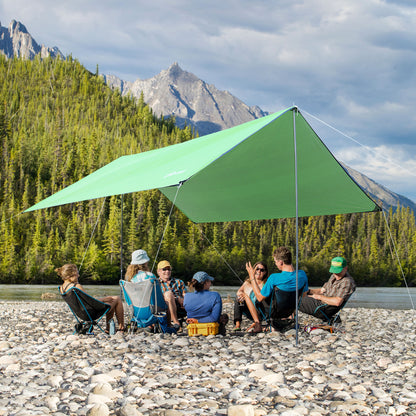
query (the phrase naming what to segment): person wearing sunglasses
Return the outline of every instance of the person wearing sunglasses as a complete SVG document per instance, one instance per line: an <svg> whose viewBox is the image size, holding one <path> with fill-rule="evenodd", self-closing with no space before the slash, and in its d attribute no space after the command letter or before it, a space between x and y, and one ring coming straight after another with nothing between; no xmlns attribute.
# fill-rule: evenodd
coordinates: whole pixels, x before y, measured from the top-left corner
<svg viewBox="0 0 416 416"><path fill-rule="evenodd" d="M298 270L297 274L292 262L292 252L286 247L282 246L277 248L273 253L274 262L280 273L272 273L262 288L260 288L255 277L255 269L250 262L246 263L246 269L250 277L250 278L256 298L260 302L269 302L270 299L275 288L279 289L284 292L294 292L301 289L303 294L309 290L308 283L308 279L306 273L302 270ZM271 306L270 318L277 314L279 307L283 308L285 305L278 305L274 303ZM273 319L271 323L273 330L278 330L277 325L274 325Z"/></svg>
<svg viewBox="0 0 416 416"><path fill-rule="evenodd" d="M187 292L186 287L183 281L172 277L172 267L168 260L161 260L157 266L157 272L161 286L162 292L166 303L167 303L171 320L173 324L173 328L175 328L177 332L181 332L182 330L178 315L181 314L182 316L187 315L183 305L185 293Z"/></svg>
<svg viewBox="0 0 416 416"><path fill-rule="evenodd" d="M240 331L242 319L244 315L253 322L246 331L249 332L258 333L262 331L261 320L259 315L264 315L264 305L256 299L250 279L250 277L248 277L237 291L236 298L234 304L234 331ZM261 290L269 275L266 263L259 261L253 266L254 272L254 277Z"/></svg>

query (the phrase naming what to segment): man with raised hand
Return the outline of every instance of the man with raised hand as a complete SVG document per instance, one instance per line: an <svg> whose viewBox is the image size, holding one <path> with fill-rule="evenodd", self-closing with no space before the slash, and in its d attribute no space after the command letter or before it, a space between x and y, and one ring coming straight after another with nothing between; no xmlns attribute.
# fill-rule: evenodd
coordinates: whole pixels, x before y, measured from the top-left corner
<svg viewBox="0 0 416 416"><path fill-rule="evenodd" d="M278 328L278 318L275 321L272 317L278 315L287 308L296 307L295 302L291 305L285 304L289 301L287 297L286 300L275 298L271 305L272 295L276 288L283 292L290 293L295 293L297 288L303 292L308 290L308 279L306 273L300 269L297 274L292 262L292 255L290 250L286 247L282 246L277 248L273 253L273 260L280 273L271 273L261 290L256 280L253 267L249 261L246 265L246 269L249 275L254 294L259 302L264 302L265 305L269 304L271 309L270 315L272 328ZM266 310L270 309L266 305Z"/></svg>

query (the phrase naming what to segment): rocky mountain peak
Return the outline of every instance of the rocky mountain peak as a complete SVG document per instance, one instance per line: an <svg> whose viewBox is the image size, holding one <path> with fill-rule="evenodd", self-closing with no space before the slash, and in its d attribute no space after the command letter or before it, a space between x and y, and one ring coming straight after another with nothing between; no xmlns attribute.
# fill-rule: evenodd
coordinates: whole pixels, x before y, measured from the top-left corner
<svg viewBox="0 0 416 416"><path fill-rule="evenodd" d="M13 19L7 29L2 27L0 22L0 53L3 53L7 58L18 57L22 57L28 59L33 59L36 55L40 54L43 59L48 56L55 57L59 56L63 58L64 57L57 47L50 48L43 45L39 45L32 37L23 24Z"/></svg>
<svg viewBox="0 0 416 416"><path fill-rule="evenodd" d="M10 24L8 29L10 34L18 34L18 32L21 32L23 34L29 34L29 33L24 25L20 22L13 20L12 20Z"/></svg>
<svg viewBox="0 0 416 416"><path fill-rule="evenodd" d="M199 81L203 82L193 74L186 71L181 68L177 62L175 62L166 70L161 71L159 74L154 77L160 80L164 80L164 82L170 84L175 85L178 83L195 83Z"/></svg>
<svg viewBox="0 0 416 416"><path fill-rule="evenodd" d="M181 76L184 71L182 69L179 65L178 62L174 62L166 71L169 76L173 77L177 77Z"/></svg>
<svg viewBox="0 0 416 416"><path fill-rule="evenodd" d="M176 124L180 127L187 125L192 125L201 136L250 121L268 114L256 106L250 107L227 91L218 90L214 85L210 85L193 74L182 69L176 61L170 67L151 78L146 80L138 79L132 83L124 82L113 76L104 76L107 84L113 87L122 88L121 95L130 94L138 98L143 92L144 99L156 115L175 116Z"/></svg>

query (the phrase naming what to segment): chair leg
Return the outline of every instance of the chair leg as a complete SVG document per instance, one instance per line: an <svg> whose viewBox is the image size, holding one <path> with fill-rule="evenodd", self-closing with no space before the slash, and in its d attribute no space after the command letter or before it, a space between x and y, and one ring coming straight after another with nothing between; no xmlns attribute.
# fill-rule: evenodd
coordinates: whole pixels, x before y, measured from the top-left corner
<svg viewBox="0 0 416 416"><path fill-rule="evenodd" d="M336 325L341 324L342 321L340 315L340 311L333 316L331 318L329 322L330 322L330 325Z"/></svg>

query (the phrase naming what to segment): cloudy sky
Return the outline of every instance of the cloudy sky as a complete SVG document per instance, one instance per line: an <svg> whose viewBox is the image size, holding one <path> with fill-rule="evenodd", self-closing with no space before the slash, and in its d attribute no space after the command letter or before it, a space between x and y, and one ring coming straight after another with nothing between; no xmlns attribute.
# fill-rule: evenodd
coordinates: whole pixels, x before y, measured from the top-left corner
<svg viewBox="0 0 416 416"><path fill-rule="evenodd" d="M127 81L150 78L177 62L185 70L222 90L227 90L247 104L260 106L264 111L275 112L296 104L338 159L394 191L416 201L416 119L415 113L416 93L416 2L412 0L255 0L200 1L190 0L70 0L0 0L0 23L7 28L12 19L20 21L39 44L58 47L64 55L70 54L93 72L98 64L100 73L113 74Z"/></svg>

